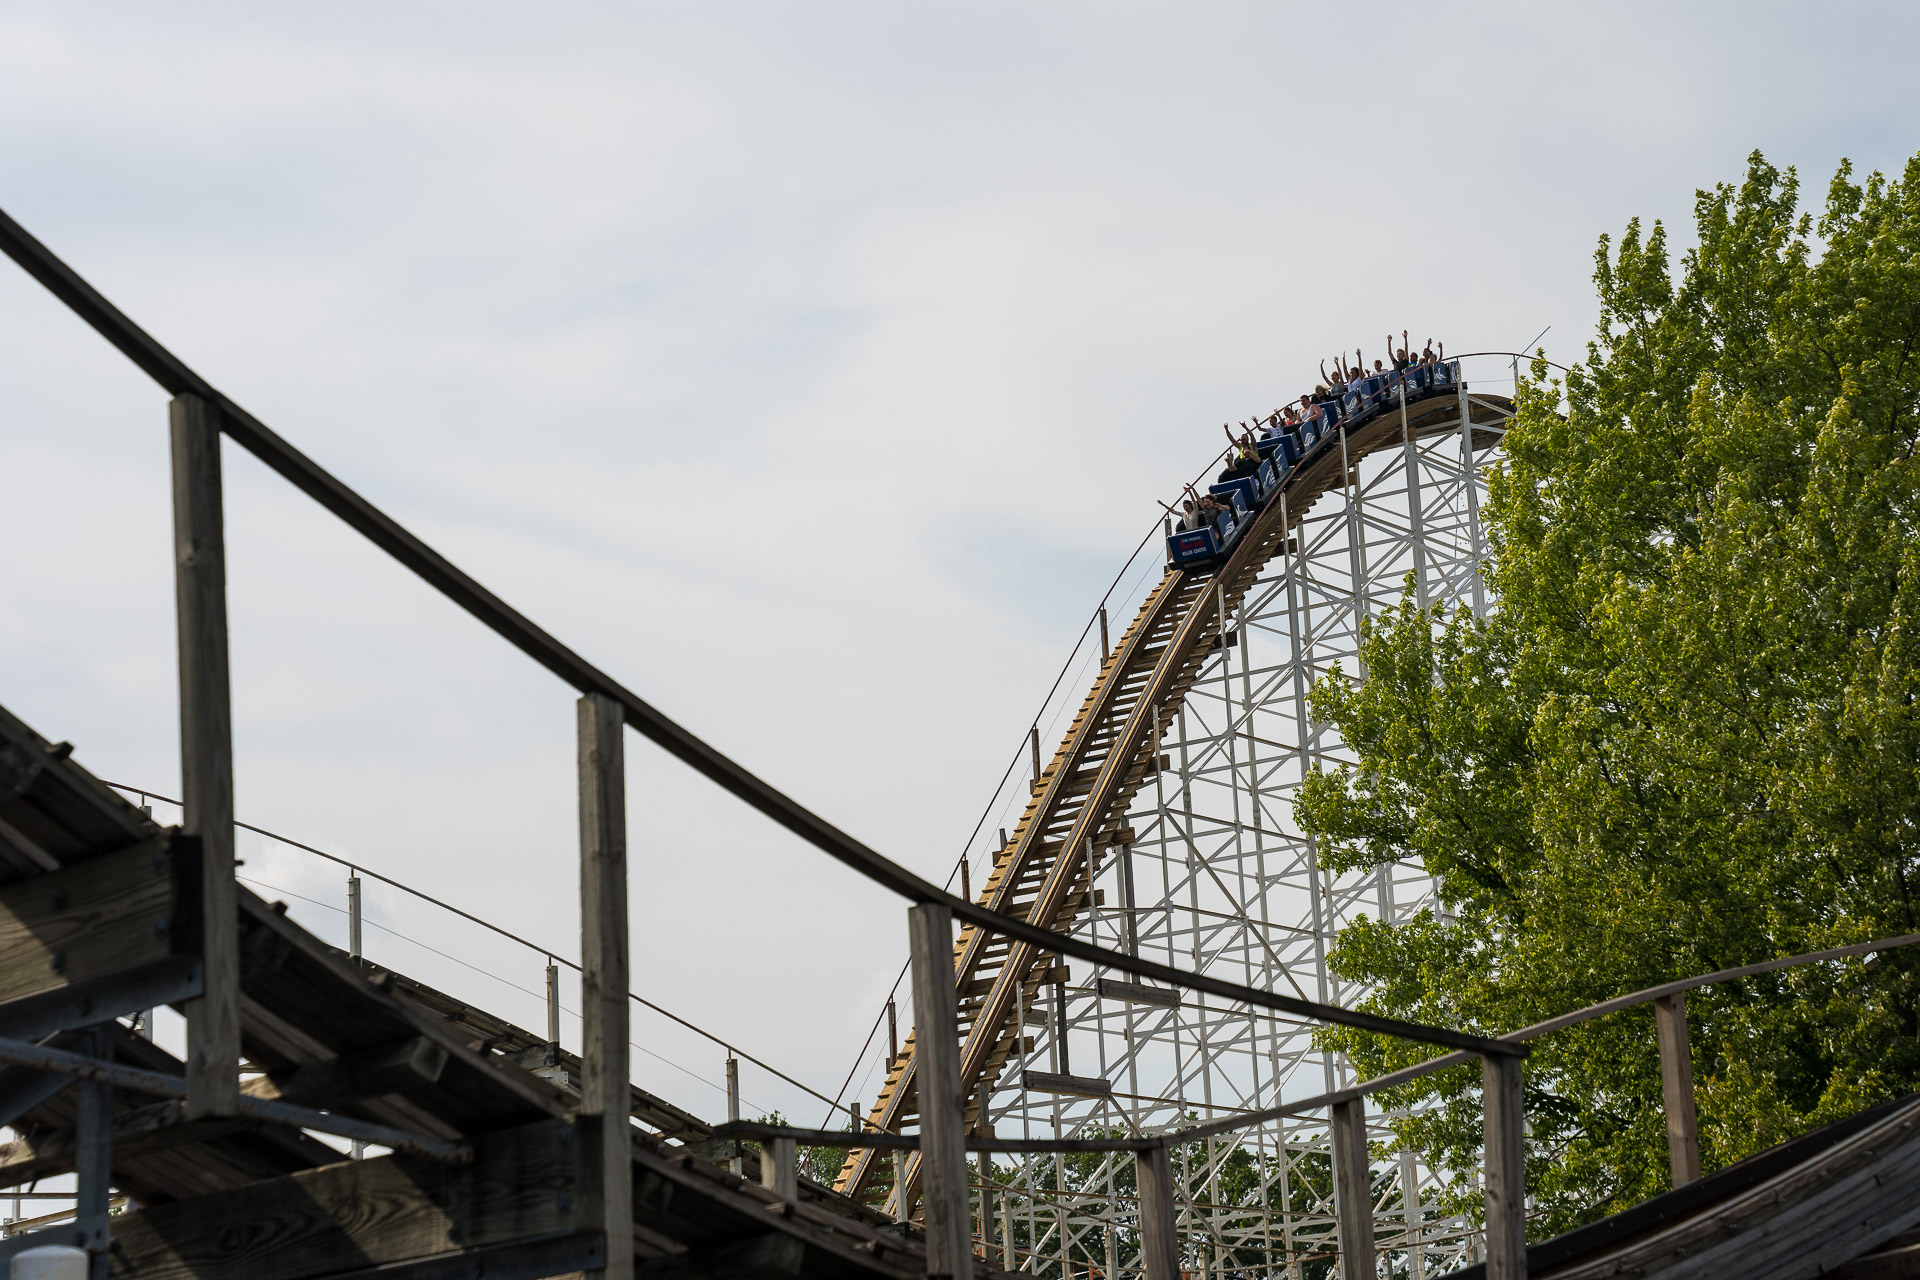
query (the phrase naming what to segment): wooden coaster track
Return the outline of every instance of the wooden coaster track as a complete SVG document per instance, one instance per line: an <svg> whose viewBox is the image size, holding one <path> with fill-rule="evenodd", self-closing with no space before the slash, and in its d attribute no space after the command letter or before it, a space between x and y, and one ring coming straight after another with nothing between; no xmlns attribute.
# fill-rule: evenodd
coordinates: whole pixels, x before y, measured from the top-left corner
<svg viewBox="0 0 1920 1280"><path fill-rule="evenodd" d="M1331 437L1292 471L1217 572L1170 569L1147 597L1106 661L1056 752L1033 785L1033 796L977 897L982 906L1065 934L1089 903L1091 881L1113 849L1128 839L1124 824L1130 801L1157 766L1159 741L1209 655L1219 646L1244 595L1317 498L1354 480L1360 460L1375 450L1402 447L1415 438L1461 430L1462 422L1491 426L1512 416L1510 401L1449 386ZM982 1085L996 1081L1021 1045L1020 1015L1046 982L1065 978L1057 957L1029 943L963 924L954 952L967 1124L979 1127ZM915 1039L908 1035L867 1114L867 1128L893 1132L909 1127L917 1116ZM876 1149L850 1150L835 1186L849 1196L869 1195L884 1177ZM920 1187L918 1155L905 1161L902 1205L912 1205Z"/></svg>

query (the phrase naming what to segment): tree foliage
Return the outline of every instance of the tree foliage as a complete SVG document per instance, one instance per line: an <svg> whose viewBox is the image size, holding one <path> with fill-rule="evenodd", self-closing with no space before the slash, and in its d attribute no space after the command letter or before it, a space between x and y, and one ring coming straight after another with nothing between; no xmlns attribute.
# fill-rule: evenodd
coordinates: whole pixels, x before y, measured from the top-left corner
<svg viewBox="0 0 1920 1280"><path fill-rule="evenodd" d="M1331 962L1342 975L1378 985L1371 1008L1433 1023L1498 1033L1667 979L1914 930L1920 742L1914 695L1920 682L1920 464L1914 457L1920 384L1920 156L1895 181L1838 170L1819 218L1800 212L1797 179L1753 155L1744 182L1697 193L1697 244L1674 273L1664 228L1633 223L1596 252L1599 333L1562 383L1535 362L1485 505L1492 609L1485 619L1402 604L1368 629L1362 683L1334 673L1316 687L1311 705L1356 751L1359 765L1309 777L1296 810L1334 871L1415 858L1441 879L1444 910L1395 927L1364 919L1342 932ZM1920 1088L1915 953L1899 951L1707 988L1689 1003L1704 1165L1714 1168L1872 1102ZM1641 1008L1537 1041L1527 1091L1537 1238L1662 1192L1668 1180L1651 1011ZM1458 1071L1413 1087L1446 1103L1400 1135L1460 1172L1478 1165L1477 1073ZM1426 1056L1420 1048L1346 1032L1329 1036L1368 1074Z"/></svg>

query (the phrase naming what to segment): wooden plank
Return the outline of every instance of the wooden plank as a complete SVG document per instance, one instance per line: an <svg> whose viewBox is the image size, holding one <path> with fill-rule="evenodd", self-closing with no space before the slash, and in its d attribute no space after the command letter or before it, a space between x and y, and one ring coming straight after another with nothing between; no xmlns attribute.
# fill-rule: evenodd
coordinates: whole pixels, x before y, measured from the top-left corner
<svg viewBox="0 0 1920 1280"><path fill-rule="evenodd" d="M1686 998L1683 992L1655 999L1654 1006L1672 1184L1676 1189L1700 1179L1700 1157L1691 1060L1686 1017Z"/></svg>
<svg viewBox="0 0 1920 1280"><path fill-rule="evenodd" d="M474 1163L461 1168L418 1157L392 1155L336 1164L215 1194L123 1214L113 1220L112 1276L146 1280L300 1280L578 1230L576 1146L570 1126L557 1120L477 1137Z"/></svg>
<svg viewBox="0 0 1920 1280"><path fill-rule="evenodd" d="M245 1084L244 1095L308 1106L324 1106L343 1099L380 1096L435 1083L445 1068L449 1055L445 1048L417 1035L393 1044L320 1061L283 1066Z"/></svg>
<svg viewBox="0 0 1920 1280"><path fill-rule="evenodd" d="M0 1005L88 981L109 973L169 957L176 918L176 884L172 861L164 852L136 847L0 888Z"/></svg>
<svg viewBox="0 0 1920 1280"><path fill-rule="evenodd" d="M182 771L183 832L199 838L201 851L203 994L186 1003L188 1108L193 1115L232 1115L238 1106L240 1041L240 986L235 869L233 772L220 447L219 410L197 395L183 394L170 403Z"/></svg>
<svg viewBox="0 0 1920 1280"><path fill-rule="evenodd" d="M1130 1003L1175 1008L1181 1006L1181 992L1177 989L1105 978L1096 979L1096 991L1101 997L1119 1000Z"/></svg>
<svg viewBox="0 0 1920 1280"><path fill-rule="evenodd" d="M589 693L577 702L583 1031L580 1107L583 1221L605 1237L605 1267L588 1274L608 1280L633 1280L631 1128L629 1118L629 927L622 707L612 697Z"/></svg>
<svg viewBox="0 0 1920 1280"><path fill-rule="evenodd" d="M132 805L97 780L70 757L71 745L51 743L0 707L0 880L28 876L138 843L158 844L159 829Z"/></svg>
<svg viewBox="0 0 1920 1280"><path fill-rule="evenodd" d="M382 973L369 974L246 890L241 893L242 918L249 932L285 947L285 957L270 967L249 965L244 971L248 1057L271 1069L391 1045L417 1034L447 1050L448 1061L435 1087L358 1107L371 1120L445 1137L512 1126L568 1112L561 1095L548 1083L483 1053L473 1044L474 1037L439 1017L384 990Z"/></svg>
<svg viewBox="0 0 1920 1280"><path fill-rule="evenodd" d="M1377 1256L1374 1231L1371 1162L1365 1127L1364 1097L1335 1103L1331 1109L1331 1153L1333 1169L1340 1280L1376 1280Z"/></svg>
<svg viewBox="0 0 1920 1280"><path fill-rule="evenodd" d="M1112 1096L1112 1085L1105 1079L1067 1074L1032 1071L1022 1071L1022 1088L1035 1092L1099 1098Z"/></svg>
<svg viewBox="0 0 1920 1280"><path fill-rule="evenodd" d="M582 1280L582 1268L596 1268L604 1265L604 1238L592 1233L570 1233L546 1238L472 1249L426 1259L356 1269L331 1275L324 1280L549 1280Z"/></svg>
<svg viewBox="0 0 1920 1280"><path fill-rule="evenodd" d="M660 1260L640 1273L650 1277L683 1277L687 1280L770 1280L799 1274L807 1251L804 1242L792 1236L776 1232L767 1232L715 1245L693 1249L684 1254Z"/></svg>
<svg viewBox="0 0 1920 1280"><path fill-rule="evenodd" d="M1920 1222L1920 1104L1910 1097L1876 1123L1709 1209L1604 1253L1592 1253L1554 1269L1554 1276L1578 1280L1657 1272L1663 1280L1707 1280L1736 1275L1745 1280L1792 1280L1834 1272L1847 1263L1884 1247ZM1672 1195L1686 1198L1692 1186Z"/></svg>
<svg viewBox="0 0 1920 1280"><path fill-rule="evenodd" d="M1915 1280L1920 1277L1920 1246L1908 1246L1901 1248L1884 1250L1859 1257L1825 1273L1825 1280Z"/></svg>

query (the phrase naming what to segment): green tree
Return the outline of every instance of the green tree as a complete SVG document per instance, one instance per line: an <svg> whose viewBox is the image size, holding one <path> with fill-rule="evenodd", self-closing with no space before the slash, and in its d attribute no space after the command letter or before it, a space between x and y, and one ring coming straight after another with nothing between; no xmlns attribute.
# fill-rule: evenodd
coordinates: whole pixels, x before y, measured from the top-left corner
<svg viewBox="0 0 1920 1280"><path fill-rule="evenodd" d="M1363 919L1342 932L1331 961L1342 976L1377 984L1370 1008L1440 1024L1499 1033L1661 980L1914 930L1920 739L1914 699L1920 679L1920 465L1914 457L1920 387L1920 156L1896 182L1839 168L1819 219L1800 212L1797 179L1753 155L1744 182L1697 193L1697 238L1674 279L1664 228L1633 223L1597 251L1598 335L1562 383L1535 361L1485 507L1493 608L1484 620L1400 603L1363 639L1364 683L1333 673L1314 690L1312 708L1354 747L1359 765L1310 776L1296 810L1335 871L1416 858L1441 880L1444 911L1394 928ZM1715 1168L1864 1105L1920 1087L1915 954L1901 951L1708 988L1690 1003L1704 1165ZM1668 1186L1651 1014L1643 1008L1537 1041L1527 1089L1537 1238L1638 1201ZM1399 1136L1460 1173L1478 1165L1478 1072L1456 1071L1402 1091L1444 1103ZM1344 1032L1327 1036L1368 1073L1425 1057L1418 1047Z"/></svg>

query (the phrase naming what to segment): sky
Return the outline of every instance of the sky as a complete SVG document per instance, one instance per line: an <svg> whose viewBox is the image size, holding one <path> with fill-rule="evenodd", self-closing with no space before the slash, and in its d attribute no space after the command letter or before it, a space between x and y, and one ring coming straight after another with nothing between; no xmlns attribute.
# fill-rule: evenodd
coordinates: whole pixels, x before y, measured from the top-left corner
<svg viewBox="0 0 1920 1280"><path fill-rule="evenodd" d="M1556 360L1578 358L1593 327L1593 246L1635 217L1666 220L1683 247L1696 188L1739 178L1753 149L1798 170L1816 199L1839 161L1895 172L1920 146L1910 66L1920 9L1906 4L916 4L0 4L0 205L210 381L493 590L683 724L856 836L933 880L946 878L1102 593L1176 491L1222 444L1217 430L1305 390L1322 358L1405 330L1459 352L1513 349L1538 335ZM568 958L578 954L572 693L229 443L225 455L239 817L422 888ZM0 265L0 701L105 779L179 794L165 394L23 274ZM904 962L904 906L628 735L634 988L832 1095ZM533 1028L543 957L370 885L368 954ZM343 871L314 857L245 837L243 873L320 935L342 941ZM643 1016L635 1078L698 1114L720 1116L723 1050ZM823 1108L749 1065L743 1105L815 1122Z"/></svg>

